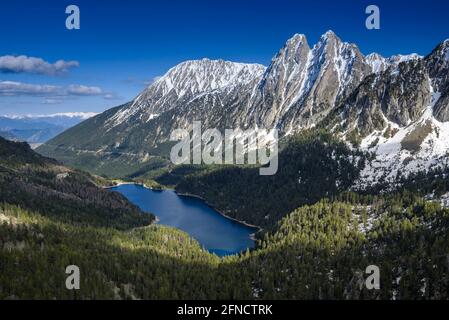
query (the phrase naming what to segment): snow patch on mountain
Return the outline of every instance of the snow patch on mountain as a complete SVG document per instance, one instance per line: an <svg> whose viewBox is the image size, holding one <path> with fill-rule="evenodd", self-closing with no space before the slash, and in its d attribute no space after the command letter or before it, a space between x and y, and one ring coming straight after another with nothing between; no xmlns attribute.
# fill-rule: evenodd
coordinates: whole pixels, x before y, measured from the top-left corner
<svg viewBox="0 0 449 320"><path fill-rule="evenodd" d="M396 181L400 177L407 178L410 174L425 171L446 167L449 163L449 159L448 155L449 149L449 122L439 122L433 115L433 109L441 95L439 92L434 92L431 86L432 97L431 102L418 121L412 123L405 127L400 127L396 123L383 119L388 122L387 128L380 132L376 130L361 141L361 149L374 154L374 159L368 162L360 174L360 178L355 184L354 189L364 189L370 186L380 183L391 183L391 187L395 186ZM385 134L387 130L395 132L393 136L388 138Z"/></svg>
<svg viewBox="0 0 449 320"><path fill-rule="evenodd" d="M445 51L446 52L445 55L445 60L448 61L449 61L449 39L444 41Z"/></svg>
<svg viewBox="0 0 449 320"><path fill-rule="evenodd" d="M423 58L423 57L415 53L411 53L413 54L404 55L398 54L400 55L395 55L389 58L388 59L389 62L394 65L397 65L403 62L406 62L412 60L419 60Z"/></svg>
<svg viewBox="0 0 449 320"><path fill-rule="evenodd" d="M386 58L377 53L371 53L365 57L366 62L370 65L371 68L373 73L379 73L384 71L388 68L389 64Z"/></svg>
<svg viewBox="0 0 449 320"><path fill-rule="evenodd" d="M400 63L405 62L412 60L418 60L423 58L423 57L415 53L410 54L406 55L396 55L386 58L381 55L377 53L371 53L365 57L366 62L370 65L373 73L379 73L385 71L392 66L398 66Z"/></svg>

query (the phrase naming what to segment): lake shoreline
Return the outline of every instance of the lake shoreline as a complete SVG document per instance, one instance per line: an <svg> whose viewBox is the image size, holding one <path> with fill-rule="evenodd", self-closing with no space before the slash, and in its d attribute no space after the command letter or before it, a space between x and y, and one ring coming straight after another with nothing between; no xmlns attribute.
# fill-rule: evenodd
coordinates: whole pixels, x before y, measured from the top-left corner
<svg viewBox="0 0 449 320"><path fill-rule="evenodd" d="M194 198L202 200L205 204L225 218L238 223L247 227L253 228L258 230L256 232L250 235L251 240L256 241L255 234L264 230L261 227L247 223L247 222L236 219L227 215L220 210L216 208L212 205L205 199L201 196L189 193L183 193L179 192L174 189L168 189L170 188L163 189L155 188L145 185L145 183L129 182L124 181L118 183L115 185L108 186L104 186L105 189L109 189L123 185L138 185L150 190L157 191L173 191L176 195L181 196ZM158 220L157 216L154 217Z"/></svg>
<svg viewBox="0 0 449 320"><path fill-rule="evenodd" d="M227 215L220 210L211 205L207 200L202 197L201 196L189 193L181 193L173 189L172 189L178 196L182 196L196 198L201 200L211 208L216 211L221 215L226 218L233 221L251 228L258 229L258 233L259 232L263 230L261 227L247 223L248 222L238 220L238 219L231 217Z"/></svg>

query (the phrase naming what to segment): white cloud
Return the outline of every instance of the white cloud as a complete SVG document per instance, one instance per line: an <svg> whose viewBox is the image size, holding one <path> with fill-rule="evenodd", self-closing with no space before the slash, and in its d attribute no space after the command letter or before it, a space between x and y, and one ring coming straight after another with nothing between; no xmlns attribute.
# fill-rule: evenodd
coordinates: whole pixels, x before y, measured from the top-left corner
<svg viewBox="0 0 449 320"><path fill-rule="evenodd" d="M103 94L101 88L93 86L77 85L69 85L68 87L64 87L51 85L45 85L33 84L11 81L0 81L0 96L21 96L25 95L32 96L49 96L53 97L58 96L95 96Z"/></svg>
<svg viewBox="0 0 449 320"><path fill-rule="evenodd" d="M114 93L107 93L105 94L104 94L103 98L107 100L120 100L123 98L119 96Z"/></svg>
<svg viewBox="0 0 449 320"><path fill-rule="evenodd" d="M36 74L57 75L62 74L66 72L71 68L75 67L79 67L79 61L69 61L59 60L54 63L50 63L40 58L33 57L29 57L24 55L16 56L8 55L0 56L0 72L5 73L32 73Z"/></svg>
<svg viewBox="0 0 449 320"><path fill-rule="evenodd" d="M48 104L52 105L55 104L59 104L63 102L63 100L59 99L46 98L42 103L43 104Z"/></svg>
<svg viewBox="0 0 449 320"><path fill-rule="evenodd" d="M70 95L98 95L102 94L102 92L101 88L92 86L78 85L70 85L67 89L67 93Z"/></svg>
<svg viewBox="0 0 449 320"><path fill-rule="evenodd" d="M0 81L0 95L14 96L21 95L40 95L59 94L61 87L50 85L40 85L11 81Z"/></svg>

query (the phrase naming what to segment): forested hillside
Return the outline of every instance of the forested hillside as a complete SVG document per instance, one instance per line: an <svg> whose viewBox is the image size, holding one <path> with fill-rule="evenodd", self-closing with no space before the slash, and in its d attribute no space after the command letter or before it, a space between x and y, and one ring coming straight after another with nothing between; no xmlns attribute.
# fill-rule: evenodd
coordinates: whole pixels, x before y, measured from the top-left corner
<svg viewBox="0 0 449 320"><path fill-rule="evenodd" d="M146 299L167 298L202 299L210 297L213 292L218 292L214 280L214 271L219 259L202 250L197 243L186 234L174 229L157 226L144 227L124 232L113 228L86 226L61 222L53 217L45 217L38 213L21 209L10 205L1 205L0 213L0 299ZM73 264L79 266L81 276L80 290L67 290L65 286L65 267Z"/></svg>
<svg viewBox="0 0 449 320"><path fill-rule="evenodd" d="M314 205L299 208L282 220L274 233L268 234L260 245L261 249L245 262L263 270L258 283L264 298L318 299L448 299L449 285L448 242L449 210L441 208L438 203L428 202L411 194L404 193L392 196L378 197L361 197L355 194L348 194L339 200L330 201L324 200ZM365 268L369 265L375 265L380 268L381 282L381 290L367 290L365 286Z"/></svg>
<svg viewBox="0 0 449 320"><path fill-rule="evenodd" d="M298 207L305 204L312 204L325 197L329 197L348 189L357 177L364 162L364 157L362 153L350 150L346 145L329 134L322 131L312 130L297 135L290 139L279 155L279 170L274 176L259 176L259 168L227 167L221 167L204 170L188 170L184 168L178 168L167 174L158 176L155 180L162 184L176 184L176 190L182 193L191 193L202 197L225 214L239 220L263 227L272 226L284 216Z"/></svg>
<svg viewBox="0 0 449 320"><path fill-rule="evenodd" d="M449 280L447 258L449 254L449 211L435 204L410 195L400 195L389 198L361 198L353 193L334 201L324 200L314 205L299 208L282 220L275 231L266 235L255 251L222 259L203 251L196 242L183 233L171 228L152 226L125 231L110 228L77 226L60 222L14 206L4 205L0 208L0 246L0 298L89 299L265 299L443 299L448 297ZM77 264L81 271L81 288L78 292L65 289L65 265ZM381 268L381 289L369 291L364 286L365 268L373 263Z"/></svg>
<svg viewBox="0 0 449 320"><path fill-rule="evenodd" d="M39 212L43 215L52 217L60 221L85 225L105 226L126 229L132 227L142 226L150 224L154 218L151 214L145 214L120 194L110 192L98 186L98 184L106 183L101 179L84 172L62 166L55 160L44 157L31 150L28 144L8 141L0 137L0 202L18 205L23 208Z"/></svg>
<svg viewBox="0 0 449 320"><path fill-rule="evenodd" d="M260 235L255 249L238 255L220 258L202 249L198 242L176 229L150 224L153 216L136 208L120 195L96 187L102 181L87 174L65 168L53 160L37 155L27 145L0 140L1 175L0 236L0 299L293 299L447 299L449 290L449 210L441 207L439 201L431 201L417 194L428 189L390 193L385 195L362 195L351 192L341 192L334 186L335 180L342 176L334 173L322 194L324 198L309 204L300 204L287 215L284 203L267 198L280 208L276 216L281 218ZM317 140L305 137L298 138L297 148L303 152L294 152L287 147L282 153L308 160L296 162L305 165L339 157L325 147L333 145L332 138L324 136ZM79 266L81 274L80 290L71 291L65 288L65 267L72 264ZM368 264L380 267L380 290L369 290L364 286ZM210 171L186 169L189 173L213 175L217 168ZM327 177L339 167L326 167L321 177ZM348 173L351 163L343 162ZM305 167L295 167L290 170L299 170ZM313 153L319 149L324 153Z"/></svg>

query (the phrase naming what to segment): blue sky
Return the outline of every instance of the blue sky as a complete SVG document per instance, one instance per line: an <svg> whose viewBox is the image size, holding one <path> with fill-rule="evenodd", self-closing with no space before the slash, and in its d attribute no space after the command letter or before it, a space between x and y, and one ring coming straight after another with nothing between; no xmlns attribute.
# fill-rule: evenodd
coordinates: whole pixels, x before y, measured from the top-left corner
<svg viewBox="0 0 449 320"><path fill-rule="evenodd" d="M330 1L272 0L183 1L105 0L86 1L82 0L49 0L29 1L16 0L2 3L0 10L0 63L2 57L23 55L43 59L36 64L44 66L38 73L28 69L0 69L0 89L6 87L6 91L0 91L0 114L40 114L79 111L101 111L128 101L134 97L155 77L163 74L171 67L184 60L207 57L242 62L255 62L267 65L289 37L296 33L306 33L310 44L315 43L321 34L330 29L336 32L344 41L356 43L365 54L375 51L387 56L395 54L416 52L423 55L427 54L442 40L449 38L449 25L448 20L449 4L448 0L406 1L354 0ZM381 11L381 30L366 30L365 25L365 8L370 4L377 4ZM65 26L65 7L70 4L78 5L81 12L81 30L67 30ZM66 61L57 67L54 63L59 60ZM7 92L11 86L16 89Z"/></svg>

